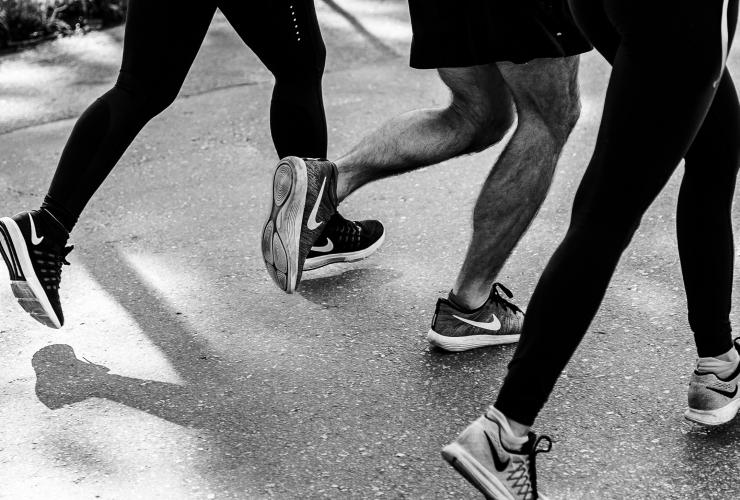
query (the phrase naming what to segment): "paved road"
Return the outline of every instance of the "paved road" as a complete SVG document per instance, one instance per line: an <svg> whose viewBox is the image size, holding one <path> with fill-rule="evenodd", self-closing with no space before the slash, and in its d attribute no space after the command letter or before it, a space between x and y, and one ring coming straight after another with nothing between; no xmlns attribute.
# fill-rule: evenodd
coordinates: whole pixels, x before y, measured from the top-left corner
<svg viewBox="0 0 740 500"><path fill-rule="evenodd" d="M477 494L439 458L439 449L492 401L513 350L509 347L448 355L429 348L424 338L437 297L449 290L468 239L471 202L497 153L496 149L366 187L345 204L346 215L383 219L388 231L387 244L377 255L361 263L319 271L306 278L298 295L285 296L269 282L261 262L257 241L274 157L266 121L271 80L217 17L182 98L148 126L88 208L74 236L78 245L64 274L62 296L69 325L57 332L38 326L22 314L5 287L0 288L0 352L8 353L0 372L0 498L194 498L473 498ZM539 456L540 486L556 499L693 498L740 498L740 427L734 423L711 432L684 422L685 391L694 358L675 244L674 217L679 172L651 209L620 267L592 329L568 367L537 427L554 437L553 453ZM418 106L443 103L446 96L431 72L411 71L405 65L408 37L402 1L342 1L350 18L320 3L331 60L325 83L332 154L338 154L385 117ZM115 62L94 59L94 44L74 39L63 43L88 47L79 58L79 72L99 71L100 81L51 78L45 90L18 71L15 90L2 95L29 112L0 116L6 134L0 135L0 213L7 214L39 205L73 121L56 119L71 116L115 76ZM572 196L591 150L608 68L593 54L585 57L581 79L585 107L542 212L500 276L525 306L538 276L566 227ZM55 62L37 63L38 52L14 56L0 63L23 61L40 76ZM116 29L90 38L113 53L121 35ZM566 326L568 311L553 321L553 336ZM730 65L736 71L740 64L736 51ZM240 68L220 63L238 59Z"/></svg>

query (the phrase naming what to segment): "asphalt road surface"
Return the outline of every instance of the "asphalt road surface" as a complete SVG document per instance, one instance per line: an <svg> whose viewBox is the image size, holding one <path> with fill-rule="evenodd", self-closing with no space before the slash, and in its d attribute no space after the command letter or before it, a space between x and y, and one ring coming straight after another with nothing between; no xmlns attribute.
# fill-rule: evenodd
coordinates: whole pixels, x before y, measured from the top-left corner
<svg viewBox="0 0 740 500"><path fill-rule="evenodd" d="M342 206L345 216L382 219L388 231L385 247L366 261L307 273L298 294L286 296L266 276L259 250L259 235L275 159L267 121L272 78L218 16L179 100L148 125L88 207L75 232L71 266L65 268L61 294L68 325L56 332L34 323L17 305L6 285L0 291L0 469L0 499L476 498L477 493L440 458L439 450L493 401L514 347L492 348L451 355L430 348L425 340L436 299L450 289L469 237L471 206L499 148L365 187ZM601 310L535 427L553 437L553 451L538 459L540 488L555 499L740 499L740 424L707 430L684 421L687 383L696 357L687 320L673 226L680 168L648 214L620 265ZM116 77L122 29L52 43L0 61L0 215L39 206L76 115ZM387 117L417 107L443 104L447 98L433 72L410 70L406 63L410 33L403 1L318 2L330 57L324 85L333 157ZM582 64L583 115L565 151L545 207L499 277L525 307L541 270L567 226L572 197L591 153L609 69L596 54L588 54ZM568 309L552 321L552 336L568 327ZM729 63L736 76L740 61L735 51Z"/></svg>

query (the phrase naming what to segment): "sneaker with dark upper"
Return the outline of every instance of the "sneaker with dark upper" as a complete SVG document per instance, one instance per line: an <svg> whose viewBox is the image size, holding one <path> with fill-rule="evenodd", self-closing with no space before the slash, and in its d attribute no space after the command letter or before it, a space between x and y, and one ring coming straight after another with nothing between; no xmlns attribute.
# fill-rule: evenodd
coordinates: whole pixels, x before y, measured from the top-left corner
<svg viewBox="0 0 740 500"><path fill-rule="evenodd" d="M47 230L45 222L38 216L39 212L22 212L10 218L0 218L0 252L9 272L12 290L20 305L35 319L41 323L52 328L59 328L65 323L59 297L59 289L62 265L69 265L65 258L74 247L65 247L65 242L55 241Z"/></svg>
<svg viewBox="0 0 740 500"><path fill-rule="evenodd" d="M519 340L521 330L525 314L515 305L506 299L514 296L506 287L499 283L494 283L488 299L480 308L467 312L462 311L449 300L445 299L438 299L436 308L431 327L427 335L427 340L432 344L448 351L457 352L481 347L514 343ZM506 297L502 296L501 291Z"/></svg>
<svg viewBox="0 0 740 500"><path fill-rule="evenodd" d="M279 162L274 172L269 214L262 231L261 246L264 261L269 274L279 287L289 293L294 292L300 283L306 260L311 250L327 228L337 211L337 169L333 163L324 159L304 159L290 156L283 159ZM325 244L319 243L319 247L327 248ZM313 262L321 264L321 260Z"/></svg>
<svg viewBox="0 0 740 500"><path fill-rule="evenodd" d="M378 221L373 220L355 221L347 220L336 212L327 223L323 232L310 249L303 267L304 271L316 269L333 263L352 262L367 258L381 246L385 238L384 226Z"/></svg>
<svg viewBox="0 0 740 500"><path fill-rule="evenodd" d="M489 500L548 500L537 488L536 467L536 454L544 452L549 452L553 441L547 436L539 436L530 432L526 443L521 450L510 450L501 442L501 427L495 417L491 417L489 412L473 422L451 443L443 448L442 457ZM546 448L539 448L541 442L547 444Z"/></svg>
<svg viewBox="0 0 740 500"><path fill-rule="evenodd" d="M712 373L702 373L695 370L690 380L688 392L688 408L684 415L686 419L703 425L712 426L724 424L734 419L740 409L740 394L738 394L738 386L740 382L740 364L734 373L725 379L721 379ZM739 339L735 339L734 348L740 352Z"/></svg>

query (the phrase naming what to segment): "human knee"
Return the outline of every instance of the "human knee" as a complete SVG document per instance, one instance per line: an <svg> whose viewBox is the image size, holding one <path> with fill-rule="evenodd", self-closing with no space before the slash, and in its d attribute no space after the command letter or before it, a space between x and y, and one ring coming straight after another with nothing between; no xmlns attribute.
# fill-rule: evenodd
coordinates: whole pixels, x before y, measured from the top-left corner
<svg viewBox="0 0 740 500"><path fill-rule="evenodd" d="M562 149L580 117L581 107L580 98L577 89L555 96L527 94L518 96L517 107L520 123L525 126L529 122L539 122L549 134L558 148Z"/></svg>
<svg viewBox="0 0 740 500"><path fill-rule="evenodd" d="M556 59L539 59L525 65L504 66L503 71L515 101L520 125L535 123L546 130L559 148L563 147L580 117L581 107L578 79L579 57Z"/></svg>
<svg viewBox="0 0 740 500"><path fill-rule="evenodd" d="M311 46L311 50L288 54L277 57L271 58L265 61L267 68L273 75L277 82L289 83L293 85L299 85L303 82L313 85L321 82L325 70L326 58L326 48L323 40L319 39Z"/></svg>
<svg viewBox="0 0 740 500"><path fill-rule="evenodd" d="M144 115L143 118L150 119L162 112L172 104L176 99L182 83L163 81L161 80L155 83L151 82L142 82L138 79L122 73L119 77L114 87L115 90L123 92L129 96L135 109Z"/></svg>
<svg viewBox="0 0 740 500"><path fill-rule="evenodd" d="M503 138L514 122L515 118L515 112L506 95L496 96L485 96L481 93L477 96L465 96L453 93L452 99L444 115L466 140L466 146L462 154L479 152L498 142Z"/></svg>

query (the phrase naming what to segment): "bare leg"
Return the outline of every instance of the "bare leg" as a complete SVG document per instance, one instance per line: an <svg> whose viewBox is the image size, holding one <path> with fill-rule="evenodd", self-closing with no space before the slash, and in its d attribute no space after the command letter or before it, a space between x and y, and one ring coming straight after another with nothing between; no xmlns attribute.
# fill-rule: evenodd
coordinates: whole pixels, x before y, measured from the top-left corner
<svg viewBox="0 0 740 500"><path fill-rule="evenodd" d="M391 119L367 136L347 154L335 161L339 172L337 192L340 202L365 183L444 161L462 154L480 151L501 140L514 121L513 100L501 73L495 64L462 68L447 68L438 70L440 77L450 90L452 99L446 108L415 110Z"/></svg>
<svg viewBox="0 0 740 500"><path fill-rule="evenodd" d="M547 194L559 156L579 116L580 108L577 74L579 57L575 56L561 59L539 59L523 65L501 63L499 67L516 104L518 119L517 129L484 184L474 210L472 240L453 290L457 302L472 309L481 306L487 299L496 276L532 221Z"/></svg>

